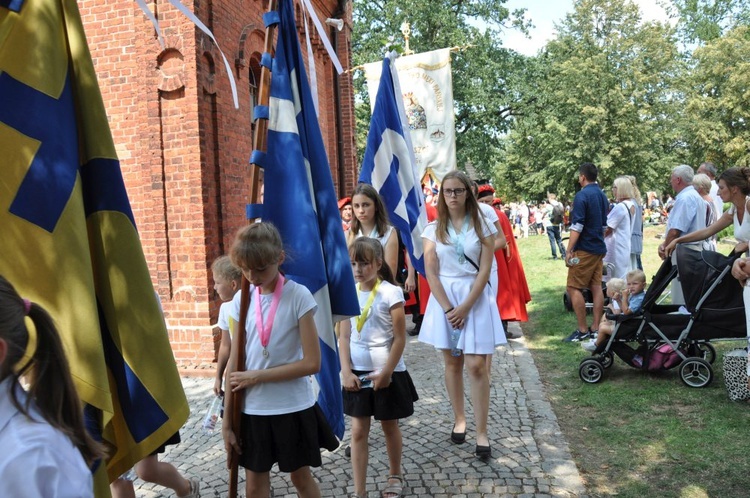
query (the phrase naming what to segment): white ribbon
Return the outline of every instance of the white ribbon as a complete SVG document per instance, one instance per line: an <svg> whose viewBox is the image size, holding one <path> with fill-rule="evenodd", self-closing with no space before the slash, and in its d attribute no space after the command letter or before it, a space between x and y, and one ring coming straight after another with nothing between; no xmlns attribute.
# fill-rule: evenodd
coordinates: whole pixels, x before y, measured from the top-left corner
<svg viewBox="0 0 750 498"><path fill-rule="evenodd" d="M151 22L157 34L158 40L163 51L165 48L165 44L159 26L158 21L151 10L148 7L144 0L136 0L137 3L146 16Z"/></svg>
<svg viewBox="0 0 750 498"><path fill-rule="evenodd" d="M239 104L236 84L231 67L226 57L220 47L212 32L205 26L203 22L188 9L178 0L169 0L170 3L179 10L202 31L211 38L222 56L227 74L229 77L235 109L239 109Z"/></svg>
<svg viewBox="0 0 750 498"><path fill-rule="evenodd" d="M306 10L303 8L303 16L305 28L307 54L308 58L309 78L316 115L319 117L319 101L317 80L315 62L310 36L309 28L307 19L308 17Z"/></svg>
<svg viewBox="0 0 750 498"><path fill-rule="evenodd" d="M316 14L310 0L301 0L304 9L308 10L319 35L339 75L343 73L343 69L339 60L326 34L325 29Z"/></svg>
<svg viewBox="0 0 750 498"><path fill-rule="evenodd" d="M183 5L179 0L169 0L170 3L181 12L190 20L202 31L211 38L222 56L227 74L229 78L235 109L239 109L239 102L235 79L230 65L213 34L197 16ZM146 16L152 23L156 31L162 49L166 48L162 37L157 19L146 5L145 0L135 0Z"/></svg>

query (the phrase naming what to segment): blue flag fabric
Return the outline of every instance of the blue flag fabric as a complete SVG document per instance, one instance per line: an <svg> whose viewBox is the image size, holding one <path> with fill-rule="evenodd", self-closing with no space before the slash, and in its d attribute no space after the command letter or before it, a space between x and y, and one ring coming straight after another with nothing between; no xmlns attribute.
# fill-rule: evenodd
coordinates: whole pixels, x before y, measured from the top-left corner
<svg viewBox="0 0 750 498"><path fill-rule="evenodd" d="M425 275L422 242L421 235L427 223L426 213L421 186L417 177L415 162L399 85L397 73L392 70L392 57L386 57L383 62L381 77L371 119L366 148L360 174L359 181L373 186L379 193L388 211L390 221L398 230L411 258L413 266L420 274Z"/></svg>
<svg viewBox="0 0 750 498"><path fill-rule="evenodd" d="M48 310L58 326L78 393L84 403L89 425L112 449L106 466L100 465L96 475L97 494L109 495L108 478L115 478L160 446L185 423L189 411L134 221L88 47L75 0L11 0L21 8L16 13L0 5L0 225L0 271L22 294Z"/></svg>
<svg viewBox="0 0 750 498"><path fill-rule="evenodd" d="M341 439L345 430L340 382L340 365L333 322L360 313L357 295L328 162L301 54L291 0L280 0L279 5L280 17L277 46L272 68L267 151L264 163L264 196L263 219L274 224L280 231L288 255L281 268L287 277L308 287L318 304L315 320L320 339L321 355L321 371L316 377L319 387L318 402L336 435Z"/></svg>

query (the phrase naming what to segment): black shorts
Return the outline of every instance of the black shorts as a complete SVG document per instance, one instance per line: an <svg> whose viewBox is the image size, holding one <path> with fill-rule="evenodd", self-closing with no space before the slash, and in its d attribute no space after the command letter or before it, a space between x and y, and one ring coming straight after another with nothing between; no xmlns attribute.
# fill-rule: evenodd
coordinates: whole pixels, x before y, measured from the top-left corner
<svg viewBox="0 0 750 498"><path fill-rule="evenodd" d="M360 389L359 391L352 391L342 390L344 414L354 417L373 417L377 420L390 420L406 418L414 413L413 403L418 400L418 393L407 370L402 372L393 372L391 385L387 388L376 391L371 388ZM353 373L358 376L370 372L354 370Z"/></svg>
<svg viewBox="0 0 750 498"><path fill-rule="evenodd" d="M274 463L278 463L280 472L292 472L305 466L320 467L322 463L320 452L321 447L333 452L340 445L328 424L322 411L316 403L313 407L297 412L278 415L249 415L243 413L241 418L240 439L242 453L239 457L239 464L246 469L254 472L261 473L270 471Z"/></svg>

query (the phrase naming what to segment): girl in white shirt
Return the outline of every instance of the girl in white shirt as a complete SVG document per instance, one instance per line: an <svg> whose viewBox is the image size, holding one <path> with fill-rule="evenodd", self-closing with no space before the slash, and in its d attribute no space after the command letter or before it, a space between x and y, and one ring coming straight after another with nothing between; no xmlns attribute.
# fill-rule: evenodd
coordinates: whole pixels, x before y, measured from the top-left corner
<svg viewBox="0 0 750 498"><path fill-rule="evenodd" d="M398 235L394 227L390 224L387 211L381 197L375 188L369 184L359 183L352 195L352 206L354 215L347 233L347 246L355 239L364 236L377 239L382 245L384 250L384 261L389 267L394 278L398 278L398 273L401 269L398 265L398 252L399 248ZM408 257L406 257L407 274L404 283L404 291L408 293L413 292L416 288L416 278L415 271Z"/></svg>
<svg viewBox="0 0 750 498"><path fill-rule="evenodd" d="M19 296L8 281L0 276L0 449L0 496L17 498L34 497L80 498L93 497L92 473L87 466L104 455L103 448L89 436L85 428L81 404L75 389L59 335L50 316L42 307ZM29 383L28 390L24 390L18 381L22 375ZM34 324L33 328L27 328L27 318Z"/></svg>
<svg viewBox="0 0 750 498"><path fill-rule="evenodd" d="M240 268L253 287L245 325L246 334L244 371L236 371L236 350L239 341L233 340L227 379L228 387L235 393L243 390L241 426L234 428L231 415L234 396L225 396L225 416L223 420L222 431L227 451L233 450L239 454L239 462L246 470L246 497L267 497L270 493L270 469L277 462L280 471L290 473L291 480L301 498L319 498L321 493L309 467L321 465L320 447L334 451L338 443L315 399L309 376L319 372L321 362L318 336L314 320L317 307L313 296L306 287L286 279L278 270L286 256L278 230L270 223L262 222L246 226L238 232L231 250L232 262ZM234 299L235 306L232 315L239 316L240 299Z"/></svg>
<svg viewBox="0 0 750 498"><path fill-rule="evenodd" d="M398 420L413 415L413 403L418 396L402 357L405 344L405 324L404 297L401 288L393 284L393 278L389 267L384 262L382 245L375 239L362 236L351 243L349 253L358 291L361 314L341 323L339 342L339 351L341 364L344 413L352 417L351 455L355 490L353 498L366 497L365 486L368 462L368 438L372 416L380 421L385 437L390 469L382 496L388 498L401 496L403 485L401 466L402 440Z"/></svg>

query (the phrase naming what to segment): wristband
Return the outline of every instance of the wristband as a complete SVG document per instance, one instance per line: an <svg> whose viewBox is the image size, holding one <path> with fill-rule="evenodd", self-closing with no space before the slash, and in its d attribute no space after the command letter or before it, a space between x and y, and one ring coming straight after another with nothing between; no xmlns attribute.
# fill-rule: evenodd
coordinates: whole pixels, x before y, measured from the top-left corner
<svg viewBox="0 0 750 498"><path fill-rule="evenodd" d="M447 314L455 309L453 308L455 307L451 307L443 312L446 314Z"/></svg>

